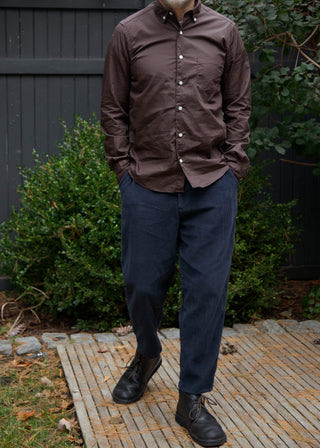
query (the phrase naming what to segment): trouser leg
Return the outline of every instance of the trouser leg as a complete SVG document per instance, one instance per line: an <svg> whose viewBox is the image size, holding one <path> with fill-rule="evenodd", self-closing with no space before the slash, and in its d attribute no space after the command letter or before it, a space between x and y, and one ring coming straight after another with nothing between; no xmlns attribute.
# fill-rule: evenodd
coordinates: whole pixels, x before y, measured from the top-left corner
<svg viewBox="0 0 320 448"><path fill-rule="evenodd" d="M133 181L127 174L124 180L120 184L122 203L122 268L126 289L127 302L129 314L137 340L137 349L143 356L151 358L158 356L161 351L161 345L157 333L168 288L174 277L178 228L177 195L153 192L140 186Z"/></svg>
<svg viewBox="0 0 320 448"><path fill-rule="evenodd" d="M207 392L212 389L217 363L224 321L228 281L234 244L235 223L237 210L237 181L230 169L221 179L205 189L193 189L188 185L183 196L180 196L180 223L179 252L183 302L179 317L181 345L180 372L180 379L179 388L184 392L196 394Z"/></svg>

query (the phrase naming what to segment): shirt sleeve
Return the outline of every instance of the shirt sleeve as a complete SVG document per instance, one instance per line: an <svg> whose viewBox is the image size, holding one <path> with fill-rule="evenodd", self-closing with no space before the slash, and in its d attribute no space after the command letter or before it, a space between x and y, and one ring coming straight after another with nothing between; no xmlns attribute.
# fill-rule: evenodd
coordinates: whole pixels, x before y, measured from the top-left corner
<svg viewBox="0 0 320 448"><path fill-rule="evenodd" d="M230 36L231 37L228 49L227 56L222 82L223 110L227 133L226 139L222 147L226 161L239 180L243 178L248 172L250 163L245 151L248 144L250 131L248 122L251 110L251 99L250 82L251 78L250 67L247 54L239 33L234 24Z"/></svg>
<svg viewBox="0 0 320 448"><path fill-rule="evenodd" d="M129 115L130 70L129 57L129 51L126 36L121 23L115 28L107 49L105 60L102 88L101 111L101 129L105 136L105 152L107 161L111 169L114 170L118 180L118 182L129 168L129 141L128 137Z"/></svg>

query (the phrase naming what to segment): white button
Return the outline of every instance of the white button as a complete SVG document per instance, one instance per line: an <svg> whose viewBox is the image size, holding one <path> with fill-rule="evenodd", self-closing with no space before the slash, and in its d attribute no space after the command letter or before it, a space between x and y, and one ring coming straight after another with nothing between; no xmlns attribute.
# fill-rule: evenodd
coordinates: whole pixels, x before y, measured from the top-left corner
<svg viewBox="0 0 320 448"><path fill-rule="evenodd" d="M171 15L172 17L173 13L172 10L171 12L170 10L169 15Z"/></svg>
<svg viewBox="0 0 320 448"><path fill-rule="evenodd" d="M197 18L192 19L194 20L195 23L197 20Z"/></svg>
<svg viewBox="0 0 320 448"><path fill-rule="evenodd" d="M178 109L180 111L184 108L181 106L179 106Z"/></svg>
<svg viewBox="0 0 320 448"><path fill-rule="evenodd" d="M163 16L163 20L166 20L166 16Z"/></svg>
<svg viewBox="0 0 320 448"><path fill-rule="evenodd" d="M180 30L180 35L184 34L182 33L184 32Z"/></svg>
<svg viewBox="0 0 320 448"><path fill-rule="evenodd" d="M178 85L179 83L179 85L183 85L183 81L179 81Z"/></svg>
<svg viewBox="0 0 320 448"><path fill-rule="evenodd" d="M183 59L183 55L179 55L179 59Z"/></svg>
<svg viewBox="0 0 320 448"><path fill-rule="evenodd" d="M179 133L178 135L180 138L183 137L183 133Z"/></svg>
<svg viewBox="0 0 320 448"><path fill-rule="evenodd" d="M179 161L181 163L183 163L183 159L180 158Z"/></svg>

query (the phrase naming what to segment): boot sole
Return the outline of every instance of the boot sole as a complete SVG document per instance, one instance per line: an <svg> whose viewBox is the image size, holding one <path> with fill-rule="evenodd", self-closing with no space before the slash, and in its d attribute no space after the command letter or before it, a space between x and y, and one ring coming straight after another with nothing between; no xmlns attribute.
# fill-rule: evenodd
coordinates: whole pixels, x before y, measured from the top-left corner
<svg viewBox="0 0 320 448"><path fill-rule="evenodd" d="M130 400L125 400L120 397L118 397L112 393L112 397L114 402L118 404L130 404L135 402L139 400L143 395L145 391L149 381L153 375L154 375L161 365L162 363L162 359L161 356L158 362L154 367L151 372L146 382L144 387L140 393L140 394L136 396Z"/></svg>
<svg viewBox="0 0 320 448"><path fill-rule="evenodd" d="M218 447L224 444L227 440L226 436L222 437L219 439L217 439L209 441L201 439L194 435L190 429L187 421L181 416L177 413L176 412L175 418L176 422L183 427L189 432L189 434L194 441L200 445L206 447Z"/></svg>

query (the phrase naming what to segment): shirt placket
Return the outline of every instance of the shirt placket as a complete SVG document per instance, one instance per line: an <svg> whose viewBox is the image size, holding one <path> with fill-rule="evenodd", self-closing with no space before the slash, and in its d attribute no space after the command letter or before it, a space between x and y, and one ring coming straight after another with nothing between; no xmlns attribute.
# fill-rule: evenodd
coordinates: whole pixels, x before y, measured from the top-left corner
<svg viewBox="0 0 320 448"><path fill-rule="evenodd" d="M182 155L185 136L184 122L183 118L184 110L184 101L183 103L185 82L184 63L185 58L183 49L184 49L183 45L184 33L182 27L180 27L177 32L178 32L176 50L176 56L177 60L176 67L177 67L176 72L176 148L177 156L180 166L184 161Z"/></svg>

